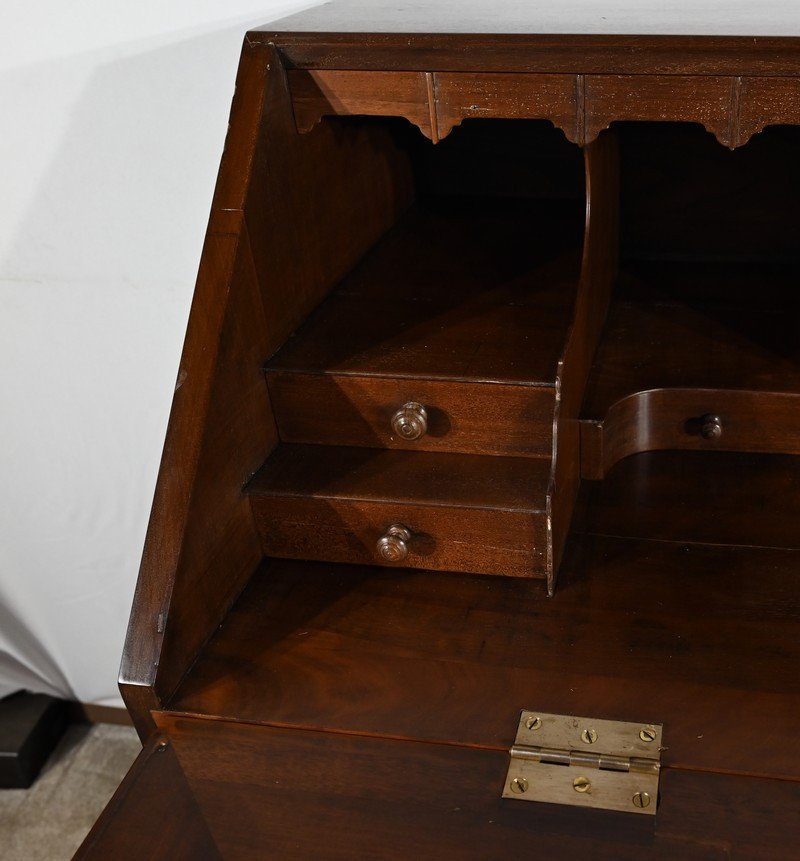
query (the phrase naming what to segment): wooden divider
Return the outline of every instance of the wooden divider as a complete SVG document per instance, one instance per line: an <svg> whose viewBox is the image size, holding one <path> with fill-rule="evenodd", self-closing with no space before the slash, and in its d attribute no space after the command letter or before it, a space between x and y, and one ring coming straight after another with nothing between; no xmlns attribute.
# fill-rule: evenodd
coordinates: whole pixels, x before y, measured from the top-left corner
<svg viewBox="0 0 800 861"><path fill-rule="evenodd" d="M571 331L559 364L556 383L556 400L550 485L548 493L548 531L549 537L547 574L548 592L553 595L556 577L567 536L580 483L580 435L579 416L586 384L605 319L617 273L618 251L618 230L619 160L617 139L612 130L605 133L585 149L586 192L586 220L581 275Z"/></svg>

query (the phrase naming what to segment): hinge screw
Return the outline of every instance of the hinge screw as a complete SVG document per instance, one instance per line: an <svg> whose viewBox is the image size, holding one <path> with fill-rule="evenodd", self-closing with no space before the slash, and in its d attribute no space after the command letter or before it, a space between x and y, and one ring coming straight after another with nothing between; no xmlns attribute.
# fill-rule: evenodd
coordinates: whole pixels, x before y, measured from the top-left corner
<svg viewBox="0 0 800 861"><path fill-rule="evenodd" d="M592 744L597 741L598 735L596 731L592 728L587 728L582 731L581 736L582 741L587 744Z"/></svg>
<svg viewBox="0 0 800 861"><path fill-rule="evenodd" d="M638 792L634 794L632 800L634 805L638 808L645 808L649 806L651 799L649 793L645 792Z"/></svg>
<svg viewBox="0 0 800 861"><path fill-rule="evenodd" d="M650 743L654 741L656 737L656 732L654 729L645 727L639 731L639 736L642 741Z"/></svg>
<svg viewBox="0 0 800 861"><path fill-rule="evenodd" d="M510 783L510 787L512 791L517 794L521 794L526 792L528 788L528 780L523 777L517 777L512 779Z"/></svg>
<svg viewBox="0 0 800 861"><path fill-rule="evenodd" d="M529 716L525 723L526 728L529 730L535 731L542 727L542 723L541 718L537 716Z"/></svg>
<svg viewBox="0 0 800 861"><path fill-rule="evenodd" d="M591 782L585 777L577 777L573 782L573 787L575 791L580 793L584 793L589 791L591 787Z"/></svg>

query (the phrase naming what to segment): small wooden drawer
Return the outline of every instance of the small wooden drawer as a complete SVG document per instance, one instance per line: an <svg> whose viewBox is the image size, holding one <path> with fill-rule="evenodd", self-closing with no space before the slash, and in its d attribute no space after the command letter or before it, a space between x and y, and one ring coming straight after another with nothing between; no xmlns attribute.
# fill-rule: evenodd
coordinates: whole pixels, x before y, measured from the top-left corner
<svg viewBox="0 0 800 861"><path fill-rule="evenodd" d="M582 473L585 478L602 479L619 460L641 452L664 450L722 451L774 454L800 454L800 395L786 392L768 392L698 388L690 389L648 389L625 397L613 404L602 421L584 421L581 428Z"/></svg>
<svg viewBox="0 0 800 861"><path fill-rule="evenodd" d="M551 456L557 373L572 320L579 274L583 213L579 201L541 207L504 201L490 205L483 200L417 204L369 253L266 364L266 380L281 439L285 442L532 457ZM427 411L425 432L404 437L393 425L393 416L408 403L418 404Z"/></svg>
<svg viewBox="0 0 800 861"><path fill-rule="evenodd" d="M313 374L267 371L267 380L271 402L281 438L284 442L303 443L518 456L547 456L551 455L555 389L551 386L518 386L501 384L325 374ZM419 425L403 424L404 407L412 403L423 416Z"/></svg>
<svg viewBox="0 0 800 861"><path fill-rule="evenodd" d="M546 561L546 495L550 459L494 458L460 455L319 446L282 445L247 488L264 553L274 557L371 564L522 577L544 577Z"/></svg>

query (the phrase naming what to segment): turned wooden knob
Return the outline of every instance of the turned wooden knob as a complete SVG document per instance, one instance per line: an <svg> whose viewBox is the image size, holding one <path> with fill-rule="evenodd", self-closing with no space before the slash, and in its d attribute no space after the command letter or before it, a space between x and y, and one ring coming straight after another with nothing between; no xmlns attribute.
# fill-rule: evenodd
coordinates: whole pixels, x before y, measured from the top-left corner
<svg viewBox="0 0 800 861"><path fill-rule="evenodd" d="M392 416L391 425L393 432L405 440L416 440L424 436L427 430L427 413L425 408L422 404L415 402L407 402Z"/></svg>
<svg viewBox="0 0 800 861"><path fill-rule="evenodd" d="M722 425L720 417L714 414L705 414L700 421L701 425L700 430L701 435L704 439L711 440L718 439L722 433Z"/></svg>
<svg viewBox="0 0 800 861"><path fill-rule="evenodd" d="M394 524L389 526L385 533L377 542L377 549L381 559L387 562L394 563L403 561L408 556L408 543L411 538L411 531L401 524Z"/></svg>

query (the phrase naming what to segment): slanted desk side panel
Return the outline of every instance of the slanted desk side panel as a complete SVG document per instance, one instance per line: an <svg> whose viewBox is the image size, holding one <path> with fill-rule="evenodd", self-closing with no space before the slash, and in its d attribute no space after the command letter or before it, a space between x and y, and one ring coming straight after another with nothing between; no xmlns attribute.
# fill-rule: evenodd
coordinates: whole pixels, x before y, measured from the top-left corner
<svg viewBox="0 0 800 861"><path fill-rule="evenodd" d="M219 175L190 318L121 669L121 689L142 738L153 730L149 713L172 692L263 556L243 487L278 442L261 366L333 285L383 233L410 202L412 191L408 164L381 130L322 128L298 139L283 68L274 47L244 43L225 152Z"/></svg>

